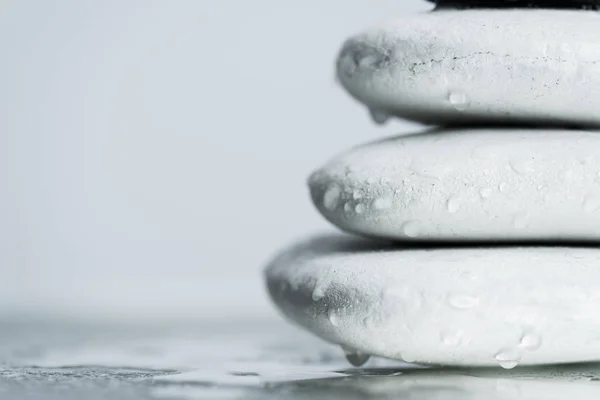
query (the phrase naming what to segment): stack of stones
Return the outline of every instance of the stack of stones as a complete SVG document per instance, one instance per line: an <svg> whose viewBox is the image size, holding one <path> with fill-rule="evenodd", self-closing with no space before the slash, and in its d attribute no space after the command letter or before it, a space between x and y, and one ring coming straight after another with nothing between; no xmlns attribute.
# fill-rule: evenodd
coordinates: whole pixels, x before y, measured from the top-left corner
<svg viewBox="0 0 600 400"><path fill-rule="evenodd" d="M600 249L595 246L600 240L600 134L592 130L600 126L600 17L598 0L472 0L440 0L433 12L392 20L346 41L336 62L339 81L356 100L367 106L376 123L394 116L439 127L421 133L384 139L349 150L315 172L309 180L312 199L323 216L341 230L354 234L316 237L283 251L267 266L266 275L270 296L286 317L329 342L343 346L351 363L361 365L372 355L426 364L516 367L523 364L549 364L600 360Z"/></svg>

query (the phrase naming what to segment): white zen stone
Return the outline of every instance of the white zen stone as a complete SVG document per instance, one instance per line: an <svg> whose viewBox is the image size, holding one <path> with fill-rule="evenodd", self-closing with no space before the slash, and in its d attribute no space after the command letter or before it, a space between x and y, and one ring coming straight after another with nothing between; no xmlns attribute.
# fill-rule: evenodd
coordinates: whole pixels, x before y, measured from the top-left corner
<svg viewBox="0 0 600 400"><path fill-rule="evenodd" d="M355 148L331 161L311 175L309 182L313 202L326 219L345 231L372 237L415 240L600 240L600 132L551 130L465 129L461 130L442 130L382 140Z"/></svg>
<svg viewBox="0 0 600 400"><path fill-rule="evenodd" d="M514 367L518 365L600 361L600 248L570 247L414 248L388 247L363 239L340 236L318 237L286 250L273 260L266 270L266 277L271 297L286 317L327 341L341 345L348 351L426 364Z"/></svg>
<svg viewBox="0 0 600 400"><path fill-rule="evenodd" d="M381 123L392 115L429 124L512 123L529 123L555 125L600 126L600 13L587 11L543 10L484 10L438 11L399 18L347 40L338 58L337 71L339 80L350 94L369 108L375 121Z"/></svg>

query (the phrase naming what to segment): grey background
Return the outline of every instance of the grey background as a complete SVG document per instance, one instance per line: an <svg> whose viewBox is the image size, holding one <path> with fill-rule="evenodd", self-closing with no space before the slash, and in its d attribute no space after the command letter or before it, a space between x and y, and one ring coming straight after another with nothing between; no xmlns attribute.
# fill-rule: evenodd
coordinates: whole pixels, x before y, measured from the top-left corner
<svg viewBox="0 0 600 400"><path fill-rule="evenodd" d="M309 233L332 229L310 205L305 182L309 173L332 156L360 142L418 127L394 122L382 128L372 125L364 109L347 96L334 82L333 62L344 38L393 15L429 9L431 4L417 0L295 0L126 0L0 0L0 266L0 313L67 315L114 318L189 317L204 319L275 315L263 291L261 267L279 248Z"/></svg>

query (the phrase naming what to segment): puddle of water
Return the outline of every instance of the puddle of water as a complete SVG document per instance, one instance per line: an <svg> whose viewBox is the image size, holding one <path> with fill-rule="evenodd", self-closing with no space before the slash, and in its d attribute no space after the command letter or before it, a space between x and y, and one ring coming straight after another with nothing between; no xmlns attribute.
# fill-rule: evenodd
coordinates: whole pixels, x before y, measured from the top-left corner
<svg viewBox="0 0 600 400"><path fill-rule="evenodd" d="M351 368L347 363L341 350L311 337L280 321L245 322L196 326L181 325L157 329L140 326L134 327L73 324L13 324L4 320L0 341L0 397L48 400L77 398L98 399L110 397L124 399L183 399L187 400L250 399L387 399L393 398L426 400L503 399L600 399L600 364L539 367L520 367L513 370L453 368L423 368L381 359L372 359L363 369Z"/></svg>

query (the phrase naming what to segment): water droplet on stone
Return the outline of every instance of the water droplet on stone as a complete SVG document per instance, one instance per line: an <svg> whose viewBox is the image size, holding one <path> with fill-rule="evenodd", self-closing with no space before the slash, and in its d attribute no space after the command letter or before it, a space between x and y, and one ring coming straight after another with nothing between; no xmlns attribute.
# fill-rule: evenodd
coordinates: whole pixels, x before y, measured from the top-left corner
<svg viewBox="0 0 600 400"><path fill-rule="evenodd" d="M495 358L498 363L502 368L507 369L512 369L516 367L521 360L523 353L522 349L516 348L511 349L505 349L496 354Z"/></svg>
<svg viewBox="0 0 600 400"><path fill-rule="evenodd" d="M416 357L410 353L406 352L403 352L401 356L401 359L407 363L413 363L416 361Z"/></svg>
<svg viewBox="0 0 600 400"><path fill-rule="evenodd" d="M448 99L450 103L455 109L459 111L463 111L467 108L468 104L468 99L465 93L461 92L451 92L449 95Z"/></svg>
<svg viewBox="0 0 600 400"><path fill-rule="evenodd" d="M513 217L513 226L517 229L523 229L527 227L528 223L529 217L527 213L519 213Z"/></svg>
<svg viewBox="0 0 600 400"><path fill-rule="evenodd" d="M356 189L357 190L354 190L352 195L354 200L358 200L363 198L363 194L360 190Z"/></svg>
<svg viewBox="0 0 600 400"><path fill-rule="evenodd" d="M463 335L462 331L456 330L448 330L450 331L445 331L441 333L441 339L443 344L447 346L455 347L460 345L462 341L462 335Z"/></svg>
<svg viewBox="0 0 600 400"><path fill-rule="evenodd" d="M341 190L338 186L334 185L328 188L325 193L323 197L323 204L326 209L330 211L334 211L337 206L341 196Z"/></svg>
<svg viewBox="0 0 600 400"><path fill-rule="evenodd" d="M521 338L520 346L529 351L536 351L541 347L542 343L542 337L540 333L532 330L527 330L529 331L524 332Z"/></svg>
<svg viewBox="0 0 600 400"><path fill-rule="evenodd" d="M418 221L409 221L403 224L403 231L406 236L412 238L417 238L420 234L421 229L420 225Z"/></svg>
<svg viewBox="0 0 600 400"><path fill-rule="evenodd" d="M533 158L517 158L510 161L509 163L512 169L517 173L523 175L528 175L536 172L533 166Z"/></svg>
<svg viewBox="0 0 600 400"><path fill-rule="evenodd" d="M380 110L370 109L369 111L372 121L377 124L380 125L387 123L390 118L389 114L385 112Z"/></svg>
<svg viewBox="0 0 600 400"><path fill-rule="evenodd" d="M594 212L595 211L599 208L600 208L600 196L597 195L592 193L588 193L585 197L584 199L583 206L585 212L590 213Z"/></svg>
<svg viewBox="0 0 600 400"><path fill-rule="evenodd" d="M363 319L363 325L368 329L374 329L376 325L376 321L374 316L368 316Z"/></svg>
<svg viewBox="0 0 600 400"><path fill-rule="evenodd" d="M369 355L360 353L355 353L351 354L346 354L346 358L348 362L352 365L356 367L361 367L367 363L369 361L370 357Z"/></svg>
<svg viewBox="0 0 600 400"><path fill-rule="evenodd" d="M471 309L475 307L479 304L479 299L473 296L460 294L451 294L448 299L450 306L456 309L462 310L466 310Z"/></svg>
<svg viewBox="0 0 600 400"><path fill-rule="evenodd" d="M493 189L489 188L482 188L480 191L480 196L483 198L487 198L491 196L493 192Z"/></svg>
<svg viewBox="0 0 600 400"><path fill-rule="evenodd" d="M372 68L376 66L380 61L380 57L379 57L375 54L366 54L359 59L357 65L358 63L359 68Z"/></svg>
<svg viewBox="0 0 600 400"><path fill-rule="evenodd" d="M451 213L455 213L459 211L460 207L460 200L457 196L453 196L448 199L446 204L447 208L447 210Z"/></svg>
<svg viewBox="0 0 600 400"><path fill-rule="evenodd" d="M318 301L323 298L325 297L325 295L326 291L328 287L329 286L324 284L319 281L318 280L313 291L312 296L313 301Z"/></svg>
<svg viewBox="0 0 600 400"><path fill-rule="evenodd" d="M337 327L339 326L339 319L338 315L334 309L329 309L328 312L328 318L332 326Z"/></svg>
<svg viewBox="0 0 600 400"><path fill-rule="evenodd" d="M508 186L509 185L505 182L501 182L503 183L500 183L498 187L501 192L505 192Z"/></svg>
<svg viewBox="0 0 600 400"><path fill-rule="evenodd" d="M349 212L352 211L352 205L348 202L344 204L344 210L345 212Z"/></svg>
<svg viewBox="0 0 600 400"><path fill-rule="evenodd" d="M393 201L391 197L380 197L382 198L377 198L373 203L373 207L377 210L383 210L388 209L392 207Z"/></svg>
<svg viewBox="0 0 600 400"><path fill-rule="evenodd" d="M362 204L357 204L355 207L355 212L358 214L362 214L366 211L366 207Z"/></svg>
<svg viewBox="0 0 600 400"><path fill-rule="evenodd" d="M360 367L367 363L370 358L370 356L366 354L359 352L359 351L342 346L342 348L344 351L346 358L349 363L355 367Z"/></svg>
<svg viewBox="0 0 600 400"><path fill-rule="evenodd" d="M503 361L498 361L499 365L504 369L512 369L518 366L519 361L514 361L507 360Z"/></svg>

